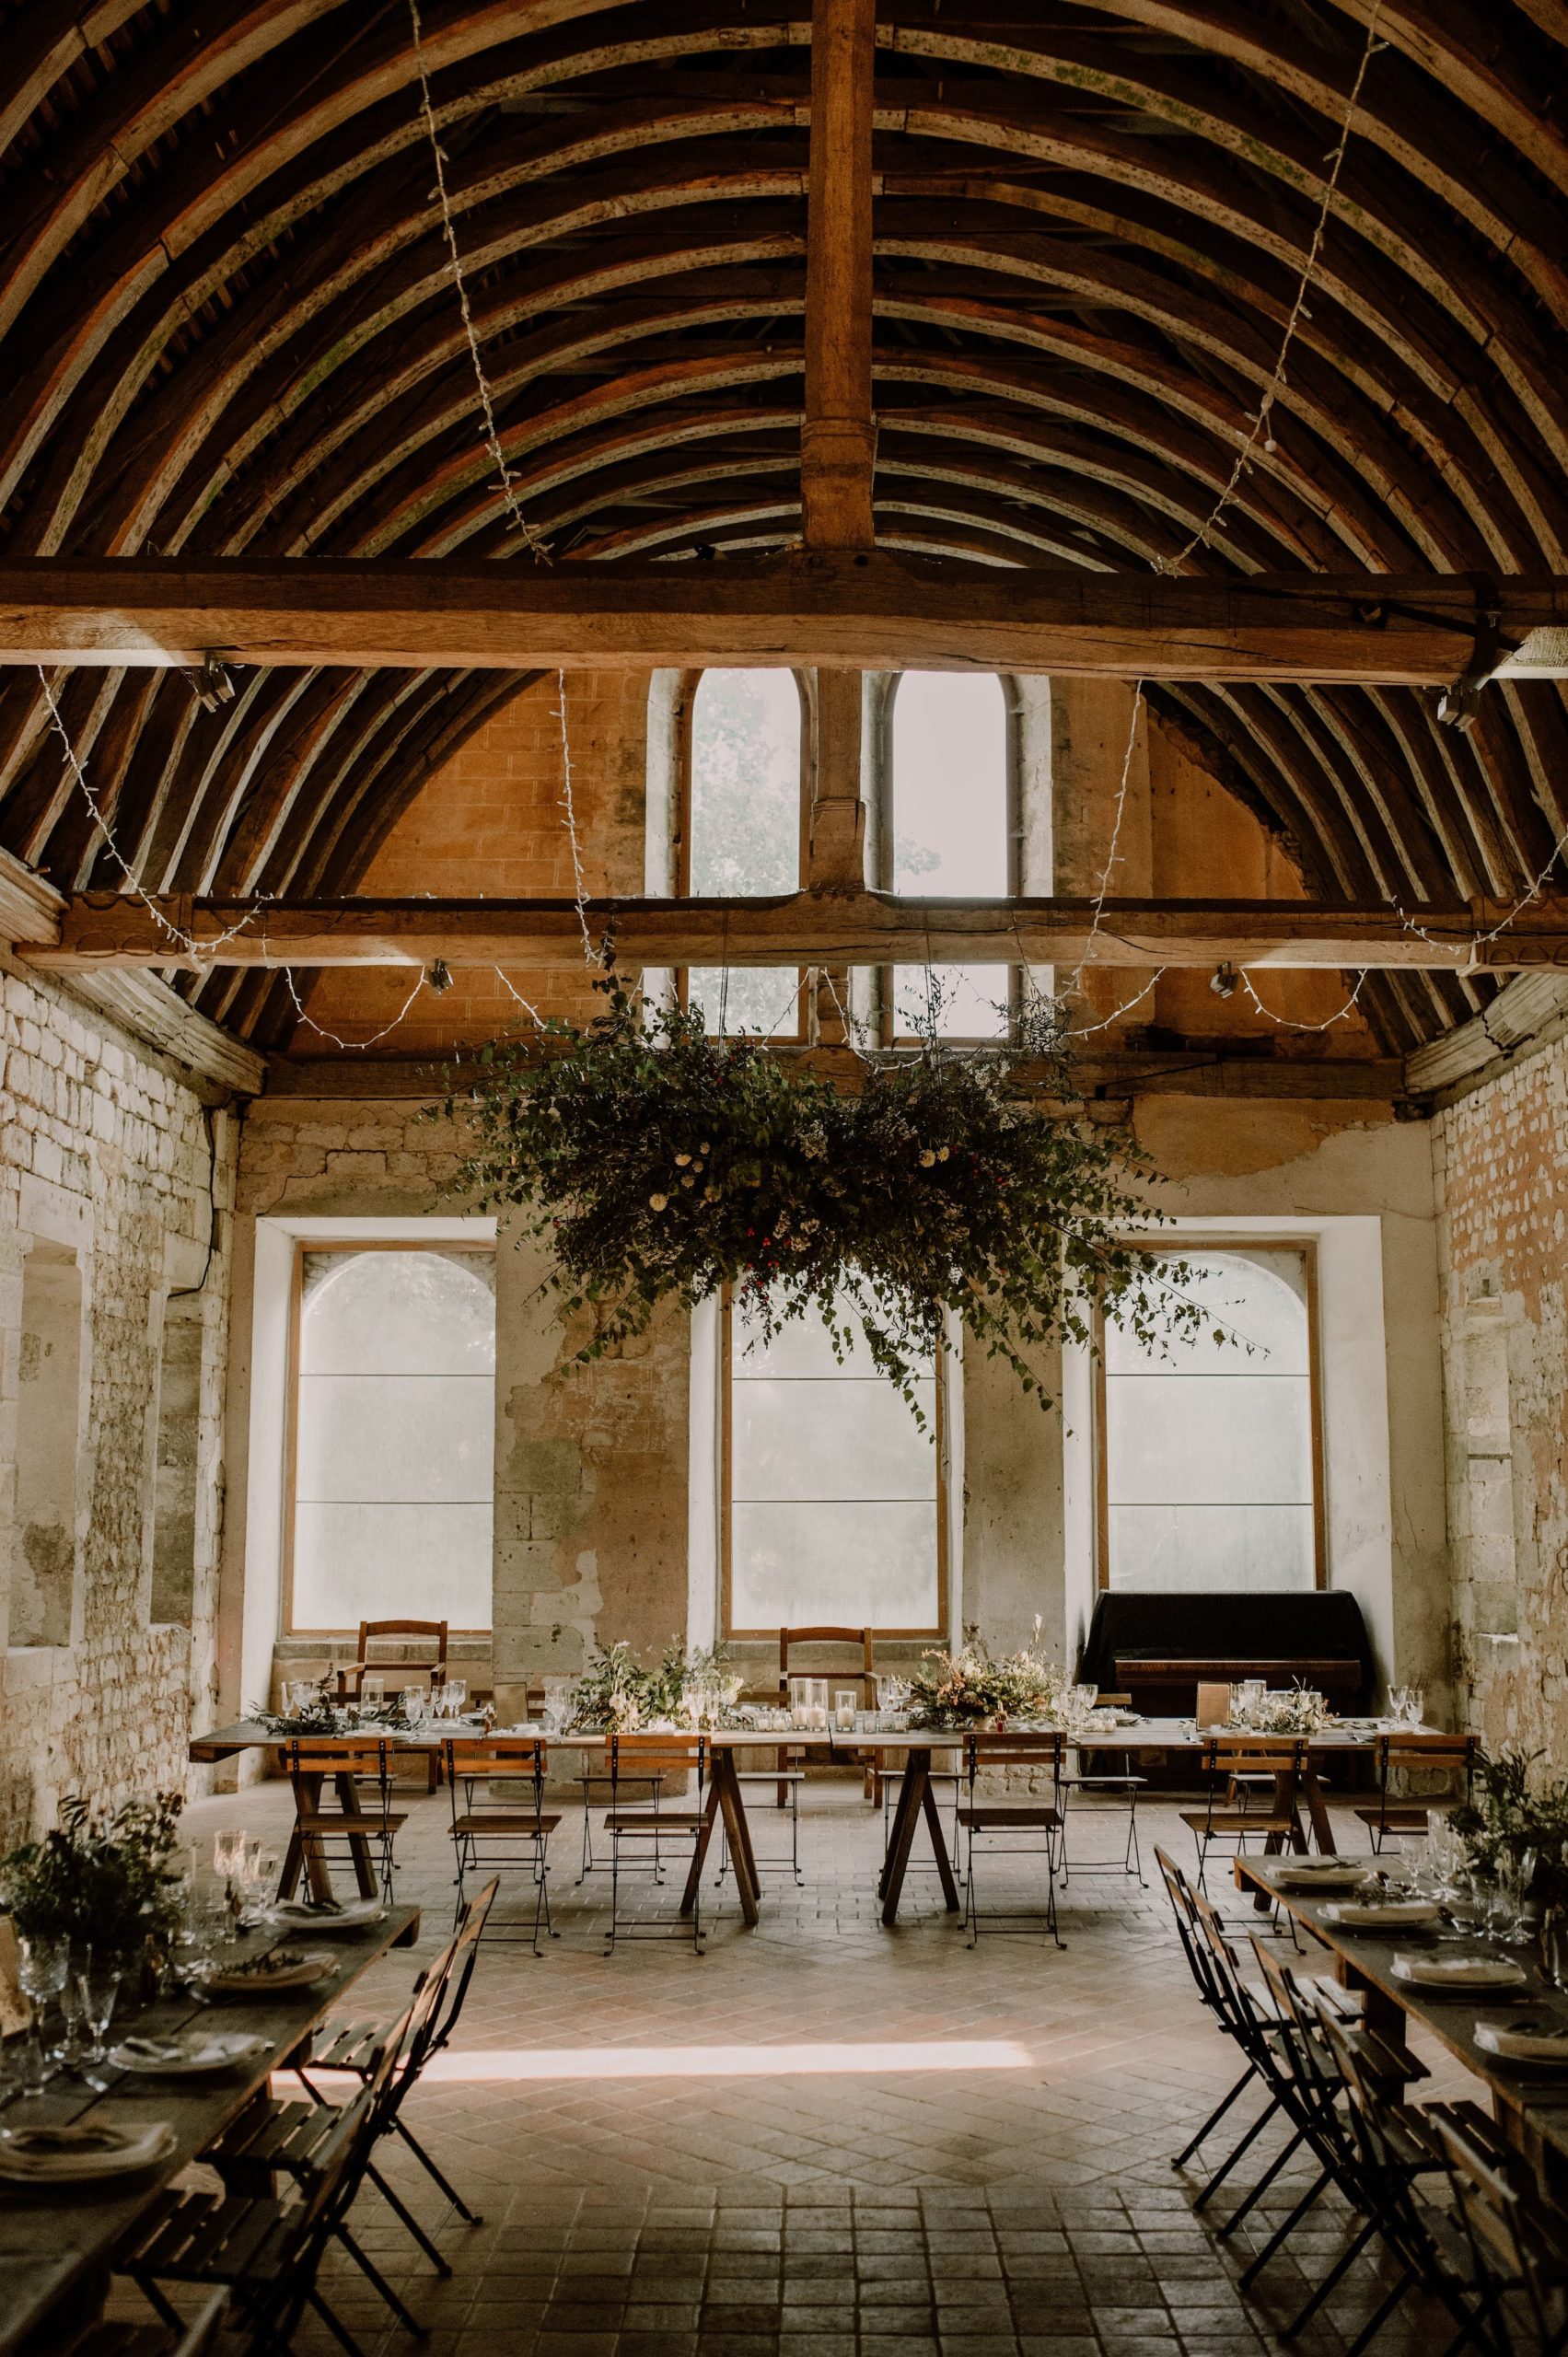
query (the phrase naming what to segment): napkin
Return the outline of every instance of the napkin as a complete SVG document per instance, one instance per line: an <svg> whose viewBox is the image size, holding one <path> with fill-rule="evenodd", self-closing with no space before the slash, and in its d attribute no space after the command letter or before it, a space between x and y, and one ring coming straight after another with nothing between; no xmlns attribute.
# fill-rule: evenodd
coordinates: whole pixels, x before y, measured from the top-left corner
<svg viewBox="0 0 1568 2357"><path fill-rule="evenodd" d="M1412 1927L1440 1921L1440 1910L1436 1903L1427 1900L1369 1900L1340 1902L1325 1909L1326 1919L1345 1928Z"/></svg>
<svg viewBox="0 0 1568 2357"><path fill-rule="evenodd" d="M1476 2024L1475 2036L1477 2046L1505 2059L1551 2061L1568 2069L1568 2026L1552 2028L1525 2025L1509 2025L1482 2022Z"/></svg>
<svg viewBox="0 0 1568 2357"><path fill-rule="evenodd" d="M1431 1956L1396 1954L1392 1968L1398 1977L1417 1984L1461 1988L1469 1986L1493 1987L1504 1982L1524 1984L1527 1977L1521 1967L1508 1959L1480 1956Z"/></svg>
<svg viewBox="0 0 1568 2357"><path fill-rule="evenodd" d="M132 2131L107 2126L33 2127L0 2133L0 2165L15 2175L75 2178L100 2173L117 2174L163 2159L170 2148L169 2123L157 2119Z"/></svg>

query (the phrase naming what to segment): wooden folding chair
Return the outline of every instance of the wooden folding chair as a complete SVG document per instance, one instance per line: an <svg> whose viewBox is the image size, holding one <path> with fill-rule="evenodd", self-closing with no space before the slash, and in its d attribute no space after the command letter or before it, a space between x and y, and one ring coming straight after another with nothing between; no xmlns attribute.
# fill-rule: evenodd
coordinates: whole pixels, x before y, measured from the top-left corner
<svg viewBox="0 0 1568 2357"><path fill-rule="evenodd" d="M393 1748L389 1739L363 1737L295 1737L284 1747L285 1765L295 1793L296 1820L282 1875L281 1896L293 1896L303 1868L312 1898L330 1900L332 1895L328 1849L334 1849L352 1864L360 1896L370 1898L378 1889L387 1904L392 1899L393 1848L396 1833L407 1822L406 1812L394 1813L390 1807ZM333 1787L337 1807L325 1806L326 1787ZM378 1858L378 1877L372 1866L372 1852Z"/></svg>
<svg viewBox="0 0 1568 2357"><path fill-rule="evenodd" d="M1425 1833L1429 1816L1469 1800L1479 1741L1478 1737L1401 1729L1379 1736L1375 1758L1379 1794L1376 1805L1356 1806L1355 1815L1370 1828L1375 1853L1380 1853L1388 1834ZM1410 1794L1404 1781L1412 1773L1444 1773L1460 1778L1459 1794L1429 1801Z"/></svg>
<svg viewBox="0 0 1568 2357"><path fill-rule="evenodd" d="M366 1673L382 1674L400 1687L425 1682L430 1692L447 1678L448 1623L445 1620L394 1619L360 1621L355 1662L338 1667L337 1694L340 1701L360 1700ZM431 1792L436 1788L440 1771L438 1753L433 1747L418 1769Z"/></svg>
<svg viewBox="0 0 1568 2357"><path fill-rule="evenodd" d="M1249 1839L1261 1838L1265 1854L1275 1854L1284 1843L1302 1852L1308 1847L1298 1817L1298 1801L1307 1747L1303 1739L1225 1734L1209 1739L1203 1746L1201 1769L1207 1780L1207 1801L1202 1811L1179 1811L1182 1822L1193 1831L1197 1842L1199 1883L1206 1890L1206 1860L1210 1845L1217 1839L1234 1843L1234 1854L1243 1854ZM1230 1799L1237 1777L1272 1778L1272 1799L1261 1808L1237 1807Z"/></svg>
<svg viewBox="0 0 1568 2357"><path fill-rule="evenodd" d="M979 1840L994 1840L1001 1853L1043 1855L1047 1872L1047 1905L1043 1914L1009 1909L997 1911L1002 1921L993 1927L1024 1931L1041 1922L1058 1946L1062 1945L1057 1924L1055 1882L1063 1829L1062 1780L1064 1739L1061 1734L1019 1738L971 1731L966 1738L964 1772L968 1796L958 1809L958 1821L967 1840L964 1923L975 1946L981 1928L975 1865ZM977 1788L979 1777L988 1769L1041 1769L1050 1771L1050 1798L980 1798Z"/></svg>
<svg viewBox="0 0 1568 2357"><path fill-rule="evenodd" d="M611 1915L606 1951L613 1954L619 1937L691 1937L696 1953L703 1954L700 1862L712 1827L705 1801L709 1750L705 1736L647 1733L611 1735L607 1747L611 1800L603 1823L610 1845ZM692 1870L687 1887L693 1892L690 1915L675 1926L656 1919L632 1919L622 1923L618 1906L622 1847L630 1842L634 1848L652 1843L650 1867L656 1882L663 1881L661 1848L668 1843L679 1852L691 1847ZM666 1806L661 1794L666 1778L695 1782L694 1799L690 1805ZM651 1807L634 1808L621 1804L622 1784L644 1788L656 1779L659 1795Z"/></svg>
<svg viewBox="0 0 1568 2357"><path fill-rule="evenodd" d="M845 1680L860 1685L863 1709L874 1711L877 1700L871 1629L824 1625L780 1629L779 1692L781 1706L788 1707L790 1675L827 1676L830 1683ZM808 1670L791 1665L792 1649L804 1646L850 1648L860 1654L857 1668L823 1673L819 1664ZM777 1775L752 1771L742 1782L776 1783L778 1807L784 1807L790 1799L791 1788L802 1782L801 1755L784 1747L779 1750ZM865 1762L865 1796L881 1805L884 1752L874 1750L856 1755Z"/></svg>
<svg viewBox="0 0 1568 2357"><path fill-rule="evenodd" d="M466 1901L466 1881L470 1873L496 1874L523 1868L531 1871L536 1895L530 1943L539 1956L541 1928L552 1938L548 1894L548 1841L561 1821L560 1812L544 1813L543 1797L548 1764L547 1744L532 1737L447 1738L442 1745L443 1765L450 1793L458 1898L455 1916L459 1918ZM506 1803L479 1799L479 1789L497 1782L519 1788ZM499 1922L492 1925L493 1939L504 1928Z"/></svg>

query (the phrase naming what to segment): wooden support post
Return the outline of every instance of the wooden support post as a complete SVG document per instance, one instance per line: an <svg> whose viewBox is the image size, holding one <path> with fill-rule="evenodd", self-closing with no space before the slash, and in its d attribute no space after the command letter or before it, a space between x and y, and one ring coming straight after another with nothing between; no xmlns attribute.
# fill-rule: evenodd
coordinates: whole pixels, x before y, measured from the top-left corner
<svg viewBox="0 0 1568 2357"><path fill-rule="evenodd" d="M873 543L872 496L875 432L872 412L872 144L875 60L875 0L813 0L812 25L805 386L801 481L804 538L807 548L869 549Z"/></svg>

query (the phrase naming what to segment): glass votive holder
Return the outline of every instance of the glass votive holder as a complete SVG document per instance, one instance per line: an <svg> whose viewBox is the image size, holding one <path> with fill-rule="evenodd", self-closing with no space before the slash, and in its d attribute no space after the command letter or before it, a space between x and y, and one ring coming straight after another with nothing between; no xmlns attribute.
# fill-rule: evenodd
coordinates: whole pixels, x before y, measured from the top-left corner
<svg viewBox="0 0 1568 2357"><path fill-rule="evenodd" d="M833 1698L833 1720L836 1732L854 1732L856 1724L857 1695L854 1689L835 1690Z"/></svg>

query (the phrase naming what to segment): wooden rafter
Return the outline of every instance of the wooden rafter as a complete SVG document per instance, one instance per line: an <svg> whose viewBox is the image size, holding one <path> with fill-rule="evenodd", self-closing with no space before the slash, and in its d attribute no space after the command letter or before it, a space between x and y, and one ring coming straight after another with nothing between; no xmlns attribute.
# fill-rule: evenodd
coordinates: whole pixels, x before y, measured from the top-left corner
<svg viewBox="0 0 1568 2357"><path fill-rule="evenodd" d="M1483 591L1456 576L1269 575L1228 581L986 568L867 553L810 552L717 566L503 567L439 562L329 562L24 559L0 564L0 662L141 667L198 665L209 652L228 663L420 668L440 664L487 668L726 664L1020 670L1184 679L1380 683L1444 687L1470 665ZM1504 676L1516 679L1568 677L1568 576L1506 577L1496 588Z"/></svg>
<svg viewBox="0 0 1568 2357"><path fill-rule="evenodd" d="M1568 900L1553 896L1518 910L1481 899L1468 906L1319 905L1307 902L1107 900L1098 918L1090 900L918 900L844 888L772 900L589 900L584 911L593 937L610 940L624 968L877 964L905 962L1146 966L1501 971L1568 967ZM55 938L18 951L34 967L64 972L138 966L165 969L414 966L558 968L574 958L581 936L575 904L558 900L231 901L169 896L150 908L128 896L92 893L66 902Z"/></svg>

